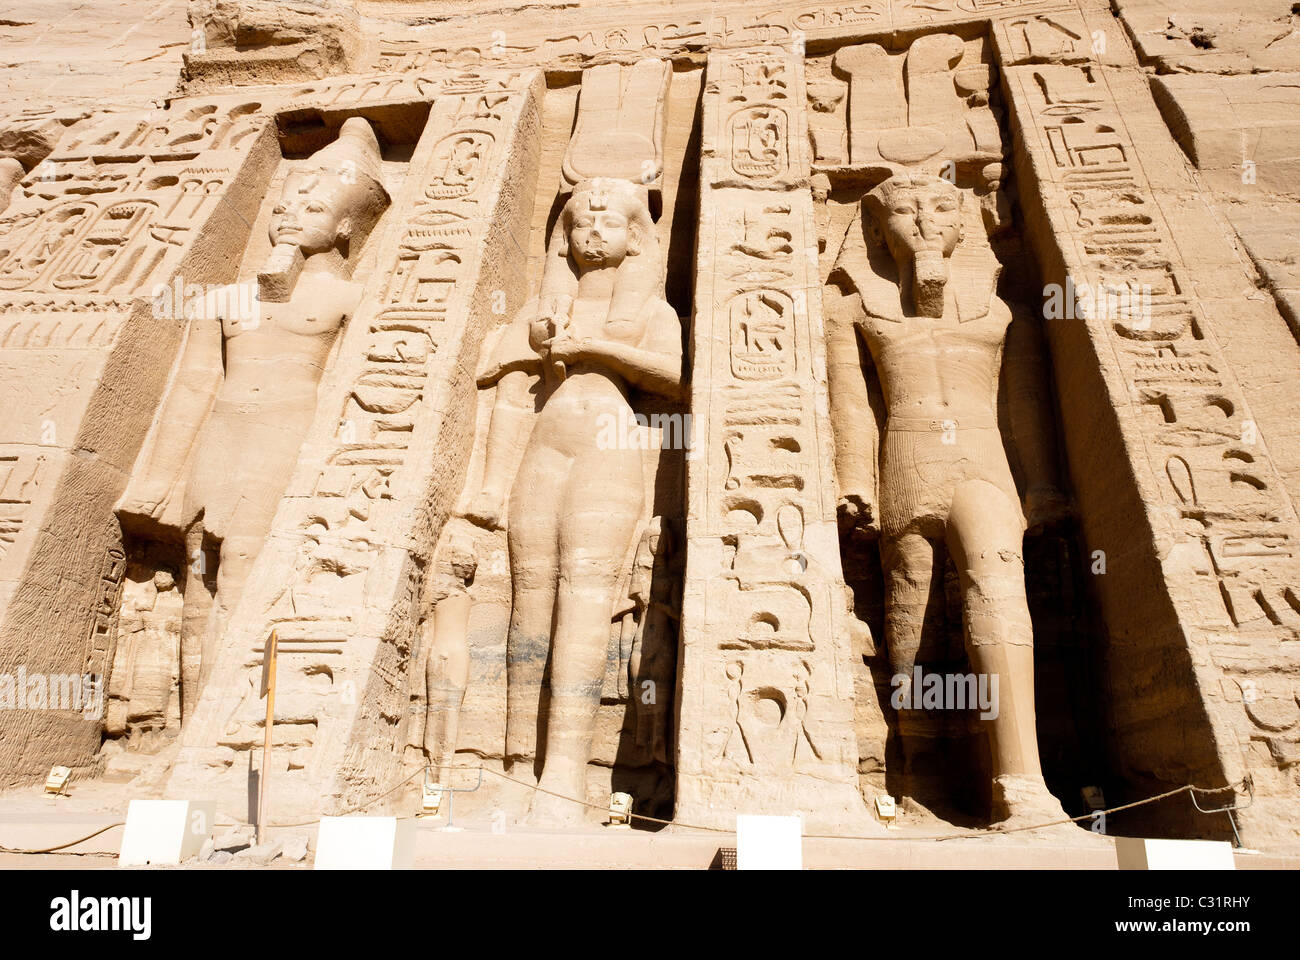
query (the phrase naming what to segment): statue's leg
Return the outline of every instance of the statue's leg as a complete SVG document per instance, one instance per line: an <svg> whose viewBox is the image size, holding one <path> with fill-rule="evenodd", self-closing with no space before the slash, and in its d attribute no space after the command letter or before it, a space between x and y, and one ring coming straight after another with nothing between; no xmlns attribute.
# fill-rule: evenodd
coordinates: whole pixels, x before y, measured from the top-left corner
<svg viewBox="0 0 1300 960"><path fill-rule="evenodd" d="M531 443L521 464L511 496L507 529L511 570L512 608L506 644L507 689L506 756L509 761L535 757L538 749L538 720L543 678L549 654L558 574L558 510L566 459L542 443Z"/></svg>
<svg viewBox="0 0 1300 960"><path fill-rule="evenodd" d="M906 705L898 710L898 739L902 763L902 781L905 795L911 796L913 792L917 708L912 706L911 689L916 658L921 644L935 561L935 544L915 530L881 538L881 558L885 579L885 641L891 668L892 700Z"/></svg>
<svg viewBox="0 0 1300 960"><path fill-rule="evenodd" d="M203 641L203 666L200 676L200 686L206 683L208 675L216 657L216 649L234 612L264 539L263 535L249 535L240 528L222 539L217 570L215 601Z"/></svg>
<svg viewBox="0 0 1300 960"><path fill-rule="evenodd" d="M472 601L469 593L457 593L442 599L433 610L433 635L426 668L426 722L424 742L430 761L435 767L434 774L439 783L448 783L448 768L456 748L459 715L468 681L469 656L467 632Z"/></svg>
<svg viewBox="0 0 1300 960"><path fill-rule="evenodd" d="M997 486L982 480L969 480L957 486L948 520L948 546L961 583L967 651L978 681L988 693L991 705L982 720L987 723L994 778L994 820L1023 814L1040 822L1064 816L1059 803L1048 792L1042 777L1037 743L1034 692L1033 636L1025 585L1023 557L1023 523L1017 504Z"/></svg>
<svg viewBox="0 0 1300 960"><path fill-rule="evenodd" d="M566 494L561 504L560 571L552 661L546 747L540 787L563 798L586 799L586 776L609 647L613 609L623 565L637 529L644 498L640 450L601 451L575 460L569 473ZM571 822L583 819L583 808L574 802L539 793L532 804L535 822Z"/></svg>
<svg viewBox="0 0 1300 960"><path fill-rule="evenodd" d="M215 552L204 552L205 534L201 518L190 526L185 534L186 564L183 598L180 661L181 685L181 720L188 720L197 704L202 666L204 642L213 605Z"/></svg>
<svg viewBox="0 0 1300 960"><path fill-rule="evenodd" d="M653 635L656 646L646 673L654 682L653 689L636 691L638 697L650 696L651 702L647 707L652 721L651 745L653 759L667 764L670 739L670 719L675 700L676 623L669 618L657 604L652 603L649 613L651 625L655 627Z"/></svg>

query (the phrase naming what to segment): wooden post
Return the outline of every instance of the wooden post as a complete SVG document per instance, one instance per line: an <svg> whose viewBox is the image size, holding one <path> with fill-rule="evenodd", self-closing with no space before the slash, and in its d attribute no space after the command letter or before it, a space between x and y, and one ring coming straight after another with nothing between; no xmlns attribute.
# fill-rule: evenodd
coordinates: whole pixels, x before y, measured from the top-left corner
<svg viewBox="0 0 1300 960"><path fill-rule="evenodd" d="M272 747L277 652L278 642L277 632L273 629L268 638L264 652L262 681L260 696L266 698L265 726L263 756L258 785L258 800L256 837L259 845L265 841L266 798L270 756Z"/></svg>

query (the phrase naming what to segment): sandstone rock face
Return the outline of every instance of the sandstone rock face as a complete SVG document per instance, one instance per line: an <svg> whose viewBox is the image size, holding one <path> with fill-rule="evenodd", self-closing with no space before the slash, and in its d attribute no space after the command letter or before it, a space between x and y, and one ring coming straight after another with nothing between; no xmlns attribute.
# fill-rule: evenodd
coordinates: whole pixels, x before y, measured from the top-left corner
<svg viewBox="0 0 1300 960"><path fill-rule="evenodd" d="M800 813L811 831L860 836L878 831L872 800L891 794L909 819L973 828L1029 826L1081 815L1100 790L1113 806L1194 783L1202 808L1241 807L1231 822L1180 798L1115 815L1120 832L1241 839L1266 849L1300 844L1300 415L1300 277L1297 273L1300 25L1289 4L1060 0L873 0L762 12L742 3L624 1L581 4L208 0L150 8L125 0L82 14L74 4L19 4L0 23L10 49L0 101L0 678L0 778L32 783L59 762L138 795L213 796L229 811L245 805L251 768L269 784L273 822L358 810L408 812L420 789L456 793L456 810L566 828L605 818L612 792L631 794L634 813L691 826L731 828L737 813ZM268 732L265 650L278 650ZM213 856L253 844L243 834L215 842ZM278 844L239 854L269 862Z"/></svg>

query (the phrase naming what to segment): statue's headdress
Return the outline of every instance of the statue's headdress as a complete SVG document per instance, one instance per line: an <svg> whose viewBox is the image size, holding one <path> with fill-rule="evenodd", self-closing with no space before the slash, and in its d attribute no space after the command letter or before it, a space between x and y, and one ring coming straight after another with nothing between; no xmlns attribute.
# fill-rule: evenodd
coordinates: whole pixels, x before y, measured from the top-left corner
<svg viewBox="0 0 1300 960"><path fill-rule="evenodd" d="M572 212L585 203L598 210L617 205L627 214L629 233L628 256L620 266L610 312L611 319L634 316L651 297L662 297L664 286L663 266L659 240L648 204L646 186L628 180L600 177L586 179L576 184L553 230L542 280L541 295L544 300L555 295L575 295L577 287L577 276L569 256L567 232L571 224Z"/></svg>
<svg viewBox="0 0 1300 960"><path fill-rule="evenodd" d="M291 177L315 174L327 188L341 198L352 224L351 234L355 238L364 238L390 202L390 196L382 181L382 160L378 140L369 122L362 117L352 117L344 122L337 138L307 159L296 164Z"/></svg>

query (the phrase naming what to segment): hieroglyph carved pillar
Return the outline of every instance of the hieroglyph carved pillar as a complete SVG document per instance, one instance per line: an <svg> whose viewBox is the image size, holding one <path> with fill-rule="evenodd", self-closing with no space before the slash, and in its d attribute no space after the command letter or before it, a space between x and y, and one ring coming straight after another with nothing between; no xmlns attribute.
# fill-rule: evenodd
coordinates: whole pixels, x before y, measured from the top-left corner
<svg viewBox="0 0 1300 960"><path fill-rule="evenodd" d="M54 151L25 176L0 220L0 592L0 675L22 679L22 701L0 711L0 781L43 778L53 764L90 765L100 745L103 682L113 660L116 614L127 559L112 506L123 491L181 339L184 315L160 313L152 299L157 288L231 282L267 183L280 157L272 123L240 99L195 102L187 111L142 113L88 121L67 131Z"/></svg>
<svg viewBox="0 0 1300 960"><path fill-rule="evenodd" d="M1112 708L1122 720L1114 735L1128 774L1213 787L1252 776L1257 799L1240 817L1245 826L1285 813L1293 823L1298 793L1285 768L1297 760L1300 718L1294 698L1300 616L1300 526L1290 497L1220 338L1233 334L1250 304L1197 295L1244 276L1229 246L1185 204L1184 172L1135 62L1115 64L1065 52L1036 63L1021 31L1001 30L996 34L1018 144L1017 161L1030 228L1039 240L1048 283L1057 283L1057 311L1045 321L1055 360L1074 484L1108 631ZM1145 517L1147 536L1134 536L1134 517ZM1230 794L1201 801L1219 807Z"/></svg>
<svg viewBox="0 0 1300 960"><path fill-rule="evenodd" d="M262 645L273 627L279 635L279 687L272 767L277 815L327 813L382 793L398 774L405 735L408 656L415 642L421 574L464 479L475 426L475 370L484 333L499 317L515 313L524 302L527 223L533 209L541 73L453 75L420 88L433 102L379 247L361 305L344 331L297 468L228 630L218 646L213 671L183 735L182 749L167 790L178 795L200 788L233 797L245 788L247 750L262 742L262 704L258 697Z"/></svg>
<svg viewBox="0 0 1300 960"><path fill-rule="evenodd" d="M684 594L676 820L693 825L733 827L738 814L803 814L810 829L859 829L867 816L857 785L852 681L844 586L838 546L816 233L810 175L802 56L783 47L763 47L711 52L705 86L691 384L693 454L688 460L688 557Z"/></svg>

